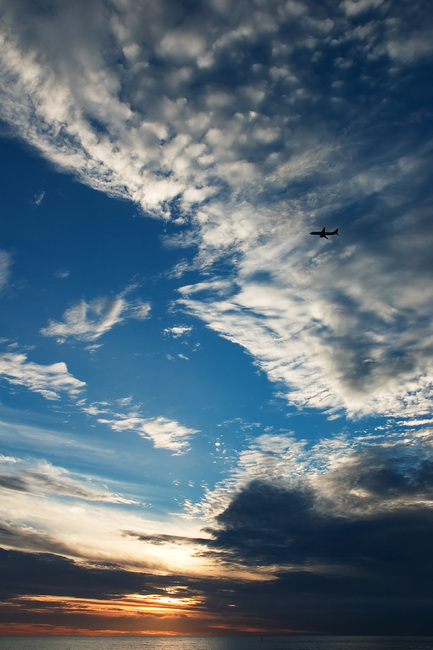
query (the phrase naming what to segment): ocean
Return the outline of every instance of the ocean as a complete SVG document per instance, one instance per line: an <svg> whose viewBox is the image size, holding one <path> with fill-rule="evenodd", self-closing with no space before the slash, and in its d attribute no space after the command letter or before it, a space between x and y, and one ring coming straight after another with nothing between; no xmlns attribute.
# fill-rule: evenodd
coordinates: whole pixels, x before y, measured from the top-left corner
<svg viewBox="0 0 433 650"><path fill-rule="evenodd" d="M71 637L37 637L0 637L0 650L433 650L433 637L415 637L315 636L214 637L168 637L164 636L148 637Z"/></svg>

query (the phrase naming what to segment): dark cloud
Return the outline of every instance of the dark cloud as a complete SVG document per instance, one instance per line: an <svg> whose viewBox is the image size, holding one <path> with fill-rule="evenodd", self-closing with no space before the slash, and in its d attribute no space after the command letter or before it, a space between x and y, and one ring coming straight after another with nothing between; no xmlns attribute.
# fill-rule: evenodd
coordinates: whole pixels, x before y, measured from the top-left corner
<svg viewBox="0 0 433 650"><path fill-rule="evenodd" d="M200 598L200 611L217 625L226 625L231 629L293 630L335 634L433 634L430 613L433 603L431 549L433 514L430 504L433 496L433 464L427 447L407 448L402 444L379 445L348 452L325 474L305 477L289 486L280 482L252 481L237 492L209 530L213 539L183 537L171 534L144 534L128 530L125 535L153 544L200 545L200 555L211 558L224 569L228 566L253 571L267 571L274 577L257 581L232 576L231 571L222 578L195 577L178 575L154 575L148 571L130 571L108 564L83 565L65 558L68 549L53 548L54 553L28 553L4 550L0 552L0 567L2 574L1 595L4 602L6 620L18 620L16 612L7 608L14 602L23 602L21 615L33 622L43 619L58 624L66 614L49 600L49 596L114 600L131 593L168 595L181 598ZM4 530L4 543L31 549L32 530L20 542ZM108 622L89 612L80 623L89 628ZM31 602L25 604L25 596L47 596L36 613Z"/></svg>
<svg viewBox="0 0 433 650"><path fill-rule="evenodd" d="M24 549L29 551L38 552L44 551L50 553L61 555L70 555L72 551L68 544L59 540L53 535L43 532L36 532L33 528L23 525L4 522L0 524L0 543L10 548L20 549Z"/></svg>
<svg viewBox="0 0 433 650"><path fill-rule="evenodd" d="M175 544L182 545L193 545L202 544L206 545L209 543L209 539L205 538L194 538L176 535L160 534L147 534L131 531L124 531L125 536L132 537L137 539L145 543L149 543L153 545Z"/></svg>
<svg viewBox="0 0 433 650"><path fill-rule="evenodd" d="M51 595L96 598L113 598L127 593L131 593L145 588L147 577L137 573L128 572L115 567L89 567L81 566L61 556L47 553L30 553L0 549L0 563L2 578L0 589L2 600L24 595Z"/></svg>
<svg viewBox="0 0 433 650"><path fill-rule="evenodd" d="M3 488L20 491L25 491L23 492L29 491L29 487L26 481L21 478L17 476L4 475L0 475L0 486Z"/></svg>
<svg viewBox="0 0 433 650"><path fill-rule="evenodd" d="M421 461L417 467L399 465L384 453L377 455L374 450L354 455L354 460L346 467L329 473L322 483L322 491L303 486L282 487L263 482L254 481L237 493L227 508L216 518L217 528L212 529L216 546L237 559L253 564L272 564L301 565L342 563L348 567L366 568L384 560L393 565L403 564L402 573L418 568L429 573L428 558L428 546L433 524L433 513L429 505L433 496L433 466L430 460Z"/></svg>
<svg viewBox="0 0 433 650"><path fill-rule="evenodd" d="M210 530L214 537L214 546L223 562L239 562L251 567L280 567L276 584L272 588L272 603L279 603L290 610L298 627L314 620L314 625L329 632L337 629L352 633L365 633L366 629L379 633L396 631L415 633L419 624L425 633L432 629L426 617L428 609L433 603L433 570L431 560L431 541L433 533L433 467L430 459L420 459L416 464L402 449L374 448L354 453L350 461L333 470L324 478L308 484L306 479L300 484L289 487L258 481L251 482L236 494L229 505L216 519L217 526ZM273 615L265 597L261 615ZM407 607L408 612L401 622L396 621ZM344 620L350 610L351 621ZM270 585L262 587L268 593Z"/></svg>

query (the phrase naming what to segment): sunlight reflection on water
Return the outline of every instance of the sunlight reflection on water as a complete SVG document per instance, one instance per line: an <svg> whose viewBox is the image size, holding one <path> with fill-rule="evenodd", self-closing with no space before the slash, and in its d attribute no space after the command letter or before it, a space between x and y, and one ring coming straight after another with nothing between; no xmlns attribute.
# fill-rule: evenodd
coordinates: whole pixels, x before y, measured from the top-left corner
<svg viewBox="0 0 433 650"><path fill-rule="evenodd" d="M314 637L308 636L260 637L129 637L0 637L0 649L5 650L190 650L433 650L433 637Z"/></svg>

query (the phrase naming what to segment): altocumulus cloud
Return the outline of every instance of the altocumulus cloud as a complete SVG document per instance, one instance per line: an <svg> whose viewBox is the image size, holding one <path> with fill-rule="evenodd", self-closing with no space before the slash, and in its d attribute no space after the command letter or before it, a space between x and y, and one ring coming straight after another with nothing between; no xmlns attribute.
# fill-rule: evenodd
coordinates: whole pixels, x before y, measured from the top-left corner
<svg viewBox="0 0 433 650"><path fill-rule="evenodd" d="M141 4L132 1L53 3L53 12L41 11L37 1L2 2L2 117L20 135L60 168L74 172L82 181L109 194L133 199L149 215L175 220L183 229L171 243L196 245L196 267L209 269L217 259L230 262L233 281L222 294L213 282L201 286L203 292L182 291L181 305L219 334L243 347L292 404L354 415L377 413L409 416L429 411L433 377L432 346L432 263L428 242L431 238L431 115L412 100L412 82L429 94L425 75L431 59L431 12L424 2L343 1L242 3L235 8L218 2L188 4L168 0ZM83 303L66 311L64 323L52 322L43 332L63 340L71 336L94 341L121 318L118 304ZM324 224L341 227L339 242L310 241L308 231Z"/></svg>

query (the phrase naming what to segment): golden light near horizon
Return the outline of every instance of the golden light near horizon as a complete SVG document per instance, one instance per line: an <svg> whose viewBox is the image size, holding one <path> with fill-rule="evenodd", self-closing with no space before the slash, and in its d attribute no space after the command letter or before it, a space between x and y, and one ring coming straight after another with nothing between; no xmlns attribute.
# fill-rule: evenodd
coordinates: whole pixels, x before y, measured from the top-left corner
<svg viewBox="0 0 433 650"><path fill-rule="evenodd" d="M238 615L235 609L227 607L226 615L222 618L220 614L207 610L204 597L198 596L177 598L154 593L146 594L133 593L120 598L108 599L51 596L47 595L32 595L12 600L2 611L9 617L24 610L31 611L35 620L33 624L0 622L0 636L29 636L34 635L65 636L78 634L84 636L106 635L181 636L208 635L243 631L249 633L253 628L251 624ZM172 592L179 590L175 587L167 591Z"/></svg>
<svg viewBox="0 0 433 650"><path fill-rule="evenodd" d="M117 599L107 599L51 596L44 595L22 597L15 605L20 607L22 602L26 602L31 607L33 612L46 612L44 605L49 605L53 609L71 613L103 614L113 617L142 614L177 615L182 614L190 616L196 614L195 608L203 604L203 598L177 598L155 594L133 594Z"/></svg>

